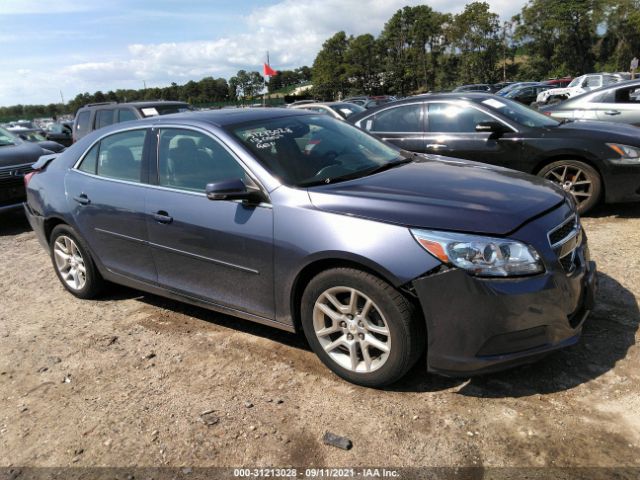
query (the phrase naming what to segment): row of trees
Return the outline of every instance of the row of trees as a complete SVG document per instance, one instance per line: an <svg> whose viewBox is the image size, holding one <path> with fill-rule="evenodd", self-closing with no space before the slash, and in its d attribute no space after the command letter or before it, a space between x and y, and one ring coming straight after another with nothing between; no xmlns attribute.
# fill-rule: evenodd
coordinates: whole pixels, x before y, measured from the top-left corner
<svg viewBox="0 0 640 480"><path fill-rule="evenodd" d="M595 71L626 71L632 58L640 55L640 0L530 0L516 16L503 22L498 14L491 11L488 3L478 1L467 4L463 12L453 15L439 12L426 5L401 8L390 18L377 38L369 34L350 36L340 31L326 41L313 63L312 78L317 96L326 99L357 93L404 95L444 89L467 83L493 83L504 80L540 79L568 75L578 75Z"/></svg>
<svg viewBox="0 0 640 480"><path fill-rule="evenodd" d="M476 1L468 4L462 12L455 15L439 12L426 5L401 8L387 22L377 38L370 34L352 36L340 31L325 41L312 66L282 71L268 81L269 93L312 80L316 98L333 99L351 94L390 94L403 95L446 89L464 83L492 83L507 79L513 80L538 79L600 71L626 71L633 56L640 56L640 0L529 0L520 13L503 22L486 2ZM132 89L80 94L66 104L0 107L0 119L24 117L50 116L73 112L86 103L109 101L129 101L155 99L184 100L196 105L248 100L263 91L264 79L259 72L241 70L230 79L208 77L181 85L175 83L163 88Z"/></svg>

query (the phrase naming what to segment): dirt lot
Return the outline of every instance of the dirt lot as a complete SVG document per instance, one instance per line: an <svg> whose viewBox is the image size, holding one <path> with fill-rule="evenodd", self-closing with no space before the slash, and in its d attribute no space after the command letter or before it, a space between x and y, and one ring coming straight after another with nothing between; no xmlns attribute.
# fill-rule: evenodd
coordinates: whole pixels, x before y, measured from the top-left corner
<svg viewBox="0 0 640 480"><path fill-rule="evenodd" d="M124 288L115 287L100 301L79 301L64 291L56 278L48 258L21 215L0 216L0 412L0 466L342 466L576 466L589 467L640 466L640 351L638 347L640 276L640 206L605 207L584 222L600 272L600 288L596 310L589 319L581 343L531 366L470 380L452 380L426 374L424 364L417 365L403 382L382 392L353 386L332 375L310 351L301 337ZM326 430L351 438L354 447L347 452L321 443ZM209 424L202 421L201 412L210 411Z"/></svg>

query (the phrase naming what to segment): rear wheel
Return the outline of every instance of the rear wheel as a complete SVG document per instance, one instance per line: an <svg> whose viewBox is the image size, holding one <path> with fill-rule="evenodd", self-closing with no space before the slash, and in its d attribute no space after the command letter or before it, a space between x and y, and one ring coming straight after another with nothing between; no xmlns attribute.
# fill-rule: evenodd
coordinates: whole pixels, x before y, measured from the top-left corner
<svg viewBox="0 0 640 480"><path fill-rule="evenodd" d="M311 281L303 293L301 309L303 330L312 348L324 364L341 377L353 383L373 387L380 387L394 382L401 378L416 361L423 349L425 342L424 323L416 317L413 305L397 290L387 283L371 274L354 269L338 268L322 272Z"/></svg>
<svg viewBox="0 0 640 480"><path fill-rule="evenodd" d="M101 291L103 284L103 280L96 268L87 248L72 228L67 225L58 225L53 229L50 239L50 250L52 262L57 275L64 287L75 296L84 299L93 298Z"/></svg>
<svg viewBox="0 0 640 480"><path fill-rule="evenodd" d="M560 160L552 163L541 169L538 175L554 182L573 195L577 204L579 213L583 214L587 212L597 204L601 193L602 185L600 176L594 168L584 162L573 160Z"/></svg>

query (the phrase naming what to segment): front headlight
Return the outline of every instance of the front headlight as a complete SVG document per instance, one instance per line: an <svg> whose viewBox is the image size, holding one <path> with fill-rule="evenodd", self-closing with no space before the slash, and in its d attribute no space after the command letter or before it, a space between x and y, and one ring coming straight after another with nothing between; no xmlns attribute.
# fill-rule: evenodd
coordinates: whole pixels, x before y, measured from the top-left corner
<svg viewBox="0 0 640 480"><path fill-rule="evenodd" d="M617 162L631 164L640 164L640 148L621 144L606 143L608 144L606 145L619 155L619 158L612 159Z"/></svg>
<svg viewBox="0 0 640 480"><path fill-rule="evenodd" d="M417 241L425 250L446 264L455 266L478 276L502 277L528 275L543 272L544 268L539 255L534 248L514 240L445 232L412 229L411 232Z"/></svg>

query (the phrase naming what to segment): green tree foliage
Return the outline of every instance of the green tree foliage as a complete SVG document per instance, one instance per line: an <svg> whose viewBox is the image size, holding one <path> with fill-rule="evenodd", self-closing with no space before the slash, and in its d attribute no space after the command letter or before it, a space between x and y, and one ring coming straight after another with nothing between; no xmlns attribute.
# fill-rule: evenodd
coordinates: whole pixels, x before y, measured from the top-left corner
<svg viewBox="0 0 640 480"><path fill-rule="evenodd" d="M336 98L340 95L346 95L348 88L348 82L346 60L346 54L348 46L348 40L345 32L341 31L325 41L313 64L312 71L312 80L314 84L314 93L318 98L327 99L331 99Z"/></svg>
<svg viewBox="0 0 640 480"><path fill-rule="evenodd" d="M640 58L640 0L617 0L604 6L603 13L606 22L607 28L605 33L597 44L595 49L598 60L597 68L609 71L627 71L630 66L630 61L634 56Z"/></svg>

